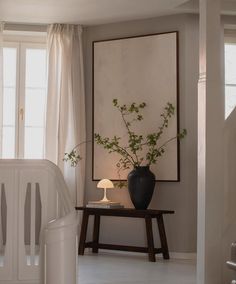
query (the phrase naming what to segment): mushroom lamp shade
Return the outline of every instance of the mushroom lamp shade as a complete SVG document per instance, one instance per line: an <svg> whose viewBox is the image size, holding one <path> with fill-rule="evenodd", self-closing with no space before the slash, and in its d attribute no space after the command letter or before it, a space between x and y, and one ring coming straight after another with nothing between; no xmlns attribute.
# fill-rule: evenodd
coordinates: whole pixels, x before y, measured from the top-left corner
<svg viewBox="0 0 236 284"><path fill-rule="evenodd" d="M97 188L103 188L104 190L104 196L102 200L99 201L102 202L109 202L111 201L107 199L106 192L107 189L111 189L115 187L114 186L112 182L113 181L111 181L108 179L103 179L99 181L97 185Z"/></svg>

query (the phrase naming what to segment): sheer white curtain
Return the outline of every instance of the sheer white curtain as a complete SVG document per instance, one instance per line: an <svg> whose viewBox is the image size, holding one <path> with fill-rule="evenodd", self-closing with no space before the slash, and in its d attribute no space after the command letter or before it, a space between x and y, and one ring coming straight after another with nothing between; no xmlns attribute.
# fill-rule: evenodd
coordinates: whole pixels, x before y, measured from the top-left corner
<svg viewBox="0 0 236 284"><path fill-rule="evenodd" d="M81 146L80 153L83 158L75 169L67 163L63 162L64 153L71 151L75 145L86 140L85 125L85 103L83 65L82 42L82 27L76 25L62 24L51 24L48 29L47 47L48 49L48 95L46 119L46 148L45 150L46 158L52 161L59 166L63 173L71 194L74 205L80 205L83 203L84 193L85 169L85 144Z"/></svg>

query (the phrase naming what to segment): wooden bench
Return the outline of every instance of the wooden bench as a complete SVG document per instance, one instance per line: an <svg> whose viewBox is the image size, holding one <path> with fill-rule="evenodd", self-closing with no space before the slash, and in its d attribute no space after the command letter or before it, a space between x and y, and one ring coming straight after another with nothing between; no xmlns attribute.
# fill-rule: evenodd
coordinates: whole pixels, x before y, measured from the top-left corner
<svg viewBox="0 0 236 284"><path fill-rule="evenodd" d="M92 248L93 253L98 253L98 249L103 249L116 250L137 252L148 253L149 261L156 262L155 254L162 254L164 259L169 259L169 254L167 241L164 224L163 215L166 214L174 214L174 211L166 210L154 210L150 209L144 210L139 210L127 208L111 209L96 208L76 207L76 210L80 210L83 211L83 216L79 243L79 247L78 251L79 255L83 255L85 248ZM120 245L99 243L100 219L101 216L123 217L136 218L141 218L145 219L147 240L148 247L141 247ZM152 219L156 217L160 237L161 247L159 248L155 248L153 238ZM90 215L94 215L93 237L92 242L86 242L87 229L89 217Z"/></svg>

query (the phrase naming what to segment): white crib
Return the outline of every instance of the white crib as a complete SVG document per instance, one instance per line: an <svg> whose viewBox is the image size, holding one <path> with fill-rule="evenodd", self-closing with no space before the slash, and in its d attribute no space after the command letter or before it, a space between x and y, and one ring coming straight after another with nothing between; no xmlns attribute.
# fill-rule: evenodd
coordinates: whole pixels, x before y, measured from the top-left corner
<svg viewBox="0 0 236 284"><path fill-rule="evenodd" d="M25 284L75 284L77 275L76 264L77 257L76 248L76 240L77 222L76 213L73 207L68 190L60 170L52 163L46 160L0 160L0 284L16 284L20 283Z"/></svg>

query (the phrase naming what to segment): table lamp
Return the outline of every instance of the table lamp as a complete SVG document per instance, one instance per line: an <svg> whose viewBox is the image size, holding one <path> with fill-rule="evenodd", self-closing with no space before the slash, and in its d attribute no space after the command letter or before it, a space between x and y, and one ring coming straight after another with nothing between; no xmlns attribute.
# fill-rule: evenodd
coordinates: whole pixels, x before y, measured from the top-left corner
<svg viewBox="0 0 236 284"><path fill-rule="evenodd" d="M99 201L101 202L109 202L111 201L107 199L106 193L106 189L110 189L115 187L114 186L112 182L108 179L103 179L99 181L97 185L97 188L103 188L104 190L104 196L102 200Z"/></svg>

